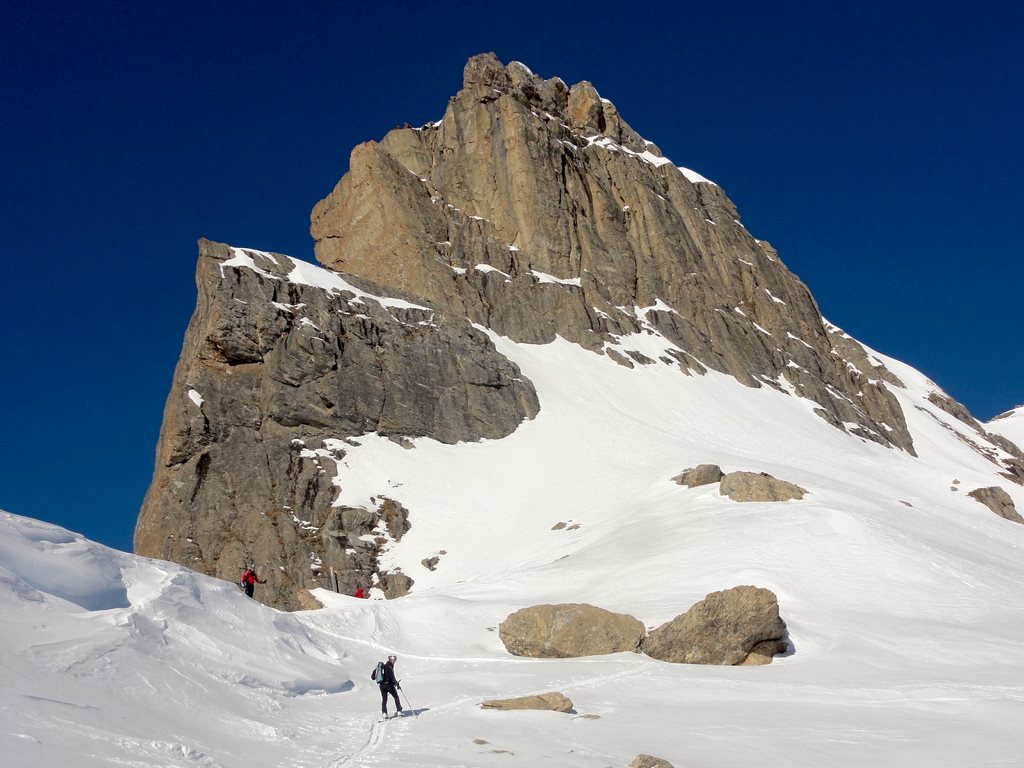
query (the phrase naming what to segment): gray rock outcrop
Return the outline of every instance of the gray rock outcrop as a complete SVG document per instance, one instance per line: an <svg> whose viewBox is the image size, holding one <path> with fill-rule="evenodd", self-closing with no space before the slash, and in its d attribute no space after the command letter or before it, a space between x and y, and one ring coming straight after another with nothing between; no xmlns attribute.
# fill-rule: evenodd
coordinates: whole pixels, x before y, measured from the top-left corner
<svg viewBox="0 0 1024 768"><path fill-rule="evenodd" d="M482 702L480 706L485 709L512 710L543 710L567 713L573 711L573 702L563 694L558 692L545 693L508 699L491 700Z"/></svg>
<svg viewBox="0 0 1024 768"><path fill-rule="evenodd" d="M786 626L780 616L777 598L771 590L750 586L739 586L727 590L711 593L686 612L649 633L640 647L645 654L663 661L679 663L738 665L743 664L769 663L773 655L785 649Z"/></svg>
<svg viewBox="0 0 1024 768"><path fill-rule="evenodd" d="M744 502L772 502L801 499L807 491L801 487L789 482L777 479L766 473L742 472L730 472L721 478L720 493L735 501Z"/></svg>
<svg viewBox="0 0 1024 768"><path fill-rule="evenodd" d="M1017 511L1011 496L1003 489L997 486L992 486L971 491L967 495L983 504L1000 517L1018 523L1024 523L1024 518Z"/></svg>
<svg viewBox="0 0 1024 768"><path fill-rule="evenodd" d="M614 106L585 81L569 88L559 78L544 80L514 61L505 68L491 53L472 58L465 67L463 87L450 101L442 119L422 127L394 129L380 141L361 144L351 152L349 171L311 213L311 231L321 263L411 292L520 342L545 343L559 335L626 364L669 364L697 374L709 368L728 373L750 387L773 386L813 400L820 416L836 427L861 437L914 452L902 410L887 387L901 384L851 338L824 322L807 288L786 269L771 246L752 237L740 223L737 211L720 187L674 165L624 121ZM669 342L657 360L631 349L628 336L654 330Z"/></svg>
<svg viewBox="0 0 1024 768"><path fill-rule="evenodd" d="M378 497L373 508L334 507L336 464L346 453L346 441L371 431L393 436L428 436L443 442L504 437L538 412L537 394L515 365L496 352L489 338L462 318L447 316L414 300L350 276L307 275L290 258L201 241L197 272L198 298L166 405L153 478L136 526L135 549L139 554L176 561L204 573L236 580L246 562L255 562L268 584L257 586L256 598L281 608L300 608L308 588L337 586L344 594L377 583L390 597L404 594L411 582L403 573L379 573L376 559L382 547L401 538L411 523L400 499Z"/></svg>
<svg viewBox="0 0 1024 768"><path fill-rule="evenodd" d="M510 614L499 626L499 636L509 653L519 656L551 658L569 658L637 650L645 633L645 626L634 617L609 611L587 604L561 604L557 605L539 605L522 609Z"/></svg>

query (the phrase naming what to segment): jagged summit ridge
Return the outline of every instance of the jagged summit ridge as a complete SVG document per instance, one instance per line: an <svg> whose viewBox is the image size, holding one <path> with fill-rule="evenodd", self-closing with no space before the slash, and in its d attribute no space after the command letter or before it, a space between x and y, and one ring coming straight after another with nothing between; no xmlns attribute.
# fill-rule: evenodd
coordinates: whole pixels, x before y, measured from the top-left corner
<svg viewBox="0 0 1024 768"><path fill-rule="evenodd" d="M903 414L886 385L899 386L857 343L828 328L807 288L783 265L773 247L749 234L722 188L674 164L627 124L616 108L587 81L568 88L560 78L543 79L516 61L504 67L492 54L482 54L466 63L463 88L450 100L442 119L422 127L398 129L353 149L348 172L312 212L311 229L320 263L405 290L520 342L548 343L558 335L627 364L670 364L687 372L722 371L750 386L776 386L816 402L820 415L837 427L868 439L914 452ZM652 333L668 342L651 347Z"/></svg>
<svg viewBox="0 0 1024 768"><path fill-rule="evenodd" d="M490 87L497 93L510 95L531 109L537 109L560 119L579 135L604 137L635 153L649 152L653 157L664 159L656 145L644 139L624 121L611 101L601 98L594 86L588 81L582 81L570 88L558 77L544 79L536 75L523 63L514 60L505 68L493 54L482 54L471 58L464 69L463 88Z"/></svg>

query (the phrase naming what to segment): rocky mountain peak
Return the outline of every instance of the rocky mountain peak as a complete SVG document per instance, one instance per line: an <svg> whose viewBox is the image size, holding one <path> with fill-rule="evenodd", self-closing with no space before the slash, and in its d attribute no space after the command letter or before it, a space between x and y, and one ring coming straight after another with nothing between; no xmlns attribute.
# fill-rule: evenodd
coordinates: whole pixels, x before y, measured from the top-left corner
<svg viewBox="0 0 1024 768"><path fill-rule="evenodd" d="M246 563L257 562L267 580L257 597L283 609L308 606L314 586L346 592L371 585L390 597L405 594L413 579L388 558L389 549L433 509L406 509L398 481L355 494L340 487L340 467L367 434L376 434L412 450L417 436L448 444L504 439L541 413L542 399L519 367L498 350L506 341L542 345L560 337L586 349L601 365L664 370L679 376L729 375L748 387L768 387L811 402L814 413L849 436L913 454L914 443L894 390L905 386L874 354L822 318L807 288L785 267L773 247L749 234L722 188L673 163L632 129L590 83L543 79L516 61L504 66L490 53L467 62L463 87L448 103L442 119L419 128L402 128L352 149L349 170L312 212L311 230L323 269L276 254L201 241L197 275L198 297L165 411L154 476L136 527L136 551L234 580ZM968 442L1016 481L1024 475L1018 455L999 466L999 449L959 405L937 394L929 404L975 432ZM437 554L420 561L430 571Z"/></svg>
<svg viewBox="0 0 1024 768"><path fill-rule="evenodd" d="M612 103L585 81L568 88L560 78L543 79L518 61L504 67L493 54L481 54L466 63L463 89L450 99L442 120L417 128L399 128L352 151L349 171L312 213L311 226L317 258L325 265L399 288L520 342L547 343L559 335L625 365L672 365L687 373L725 372L750 387L773 386L815 401L820 415L841 430L914 452L900 408L886 387L897 383L854 342L825 324L809 291L783 264L771 245L752 236L742 225L735 207L718 185L674 164L629 126Z"/></svg>

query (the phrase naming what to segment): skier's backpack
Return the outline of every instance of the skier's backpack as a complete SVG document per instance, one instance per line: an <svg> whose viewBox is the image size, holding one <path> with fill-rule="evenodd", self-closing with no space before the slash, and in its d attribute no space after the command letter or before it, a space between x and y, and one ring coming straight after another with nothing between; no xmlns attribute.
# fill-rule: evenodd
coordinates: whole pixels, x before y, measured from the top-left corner
<svg viewBox="0 0 1024 768"><path fill-rule="evenodd" d="M374 682L379 683L384 682L384 661L379 661L371 673L371 678Z"/></svg>

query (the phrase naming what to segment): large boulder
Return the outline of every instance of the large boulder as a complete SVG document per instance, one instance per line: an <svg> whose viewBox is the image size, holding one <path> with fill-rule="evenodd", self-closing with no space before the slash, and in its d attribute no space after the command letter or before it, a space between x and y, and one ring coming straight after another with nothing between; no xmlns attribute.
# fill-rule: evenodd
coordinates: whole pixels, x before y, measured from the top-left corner
<svg viewBox="0 0 1024 768"><path fill-rule="evenodd" d="M997 486L992 486L971 491L968 495L983 504L996 514L1010 521L1024 524L1024 518L1016 510L1013 500L1005 490Z"/></svg>
<svg viewBox="0 0 1024 768"><path fill-rule="evenodd" d="M549 693L538 694L508 699L490 700L481 703L481 707L487 709L512 710L544 710L562 712L571 712L573 708L573 703L569 698L558 692L547 692Z"/></svg>
<svg viewBox="0 0 1024 768"><path fill-rule="evenodd" d="M730 472L723 477L720 484L720 493L735 501L742 502L772 502L803 498L807 490L790 482L779 480L766 473L742 472Z"/></svg>
<svg viewBox="0 0 1024 768"><path fill-rule="evenodd" d="M750 586L738 586L731 589L709 594L685 613L652 631L644 640L641 648L644 653L659 660L678 663L734 665L746 663L769 663L773 654L785 649L786 625L780 616L777 598L771 590Z"/></svg>
<svg viewBox="0 0 1024 768"><path fill-rule="evenodd" d="M639 620L629 615L619 614L587 604L560 604L556 605L540 605L522 609L511 614L499 625L499 636L509 652L518 656L550 658L569 658L637 650L645 634L645 627Z"/></svg>

